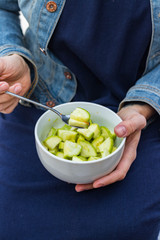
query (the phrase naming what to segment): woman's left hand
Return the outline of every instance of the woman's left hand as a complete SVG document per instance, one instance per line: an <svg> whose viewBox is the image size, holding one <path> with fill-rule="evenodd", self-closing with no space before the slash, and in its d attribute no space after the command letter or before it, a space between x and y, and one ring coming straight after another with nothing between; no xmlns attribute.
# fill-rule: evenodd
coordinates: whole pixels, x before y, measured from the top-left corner
<svg viewBox="0 0 160 240"><path fill-rule="evenodd" d="M90 184L77 184L75 188L76 191L79 192L86 190L89 190L95 188L103 187L113 183L117 181L120 181L124 179L132 164L136 157L137 149L138 144L140 139L141 131L146 125L146 120L150 117L155 113L155 111L152 107L147 104L141 105L135 104L133 105L128 105L121 109L118 113L122 120L122 122L116 126L114 130L117 136L120 137L126 137L126 142L124 151L121 159L114 171L113 171L109 174L97 180Z"/></svg>

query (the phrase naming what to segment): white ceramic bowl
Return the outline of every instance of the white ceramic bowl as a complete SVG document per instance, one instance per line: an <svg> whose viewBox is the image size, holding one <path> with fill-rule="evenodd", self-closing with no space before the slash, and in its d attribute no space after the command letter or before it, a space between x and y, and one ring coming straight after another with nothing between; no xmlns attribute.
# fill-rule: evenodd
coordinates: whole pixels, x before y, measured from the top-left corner
<svg viewBox="0 0 160 240"><path fill-rule="evenodd" d="M51 174L60 179L69 183L79 184L86 183L90 183L99 178L111 172L116 166L119 162L122 155L125 143L125 139L117 138L115 143L118 148L111 154L106 157L97 160L85 162L73 162L69 160L62 159L52 154L44 148L41 143L46 137L50 129L53 125L58 128L63 126L64 124L60 118L56 114L51 111L47 111L40 117L36 124L35 129L35 139L37 151L39 157L43 165ZM92 103L84 102L71 102L56 106L55 108L59 111L64 114L70 114L76 107L80 107L85 109L90 112L92 121L99 124L100 126L104 126L108 127L112 131L114 131L114 127L122 121L119 116L109 109L100 105Z"/></svg>

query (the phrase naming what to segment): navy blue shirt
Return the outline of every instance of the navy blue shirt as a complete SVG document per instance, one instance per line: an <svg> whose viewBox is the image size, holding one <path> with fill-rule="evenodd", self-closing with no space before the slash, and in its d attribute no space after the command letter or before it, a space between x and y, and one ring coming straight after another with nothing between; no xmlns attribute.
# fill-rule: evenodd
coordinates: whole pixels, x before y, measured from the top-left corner
<svg viewBox="0 0 160 240"><path fill-rule="evenodd" d="M148 0L106 0L67 0L63 11L54 33L49 43L49 47L60 60L76 75L78 83L77 93L73 100L78 100L93 101L109 107L113 109L117 109L119 103L125 96L129 88L134 85L136 81L143 74L150 41L152 28L151 24L150 1Z"/></svg>

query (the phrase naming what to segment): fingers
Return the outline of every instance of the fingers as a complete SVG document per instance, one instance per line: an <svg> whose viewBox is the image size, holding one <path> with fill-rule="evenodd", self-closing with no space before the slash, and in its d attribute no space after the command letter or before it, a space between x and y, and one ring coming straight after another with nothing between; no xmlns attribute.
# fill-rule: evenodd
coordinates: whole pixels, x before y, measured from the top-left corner
<svg viewBox="0 0 160 240"><path fill-rule="evenodd" d="M7 91L7 90L14 93L19 94L20 94L20 93L22 89L22 88L21 84L17 83L10 87L9 86L7 82L0 82L0 112L5 113L11 113L17 105L19 100L14 97L10 96L6 94L5 95L5 91Z"/></svg>
<svg viewBox="0 0 160 240"><path fill-rule="evenodd" d="M126 137L138 130L140 130L146 126L146 121L145 117L140 114L136 114L129 119L121 122L121 123L116 126L114 130L117 136L120 137Z"/></svg>
<svg viewBox="0 0 160 240"><path fill-rule="evenodd" d="M103 178L97 180L93 183L93 187L96 188L101 187L114 183L114 182L123 180L126 176L132 164L136 157L137 151L136 151L140 136L140 132L139 131L134 133L134 136L129 136L126 141L126 147L120 162L114 171L108 175L103 177Z"/></svg>
<svg viewBox="0 0 160 240"><path fill-rule="evenodd" d="M146 120L145 115L141 114L134 106L134 108L130 107L126 107L121 110L118 114L121 118L123 121L116 126L114 130L115 132L118 137L127 137L124 152L122 157L118 165L114 171L107 175L97 180L93 183L89 184L82 184L76 185L75 190L78 192L91 189L96 188L102 187L124 179L132 164L136 157L138 143L140 138L141 130L142 129L146 126Z"/></svg>
<svg viewBox="0 0 160 240"><path fill-rule="evenodd" d="M78 193L79 192L92 189L97 188L103 187L111 184L117 181L119 181L123 180L126 176L132 164L136 157L137 150L137 146L140 138L140 135L141 131L136 131L126 139L126 146L122 157L121 160L114 171L107 175L101 178L90 184L80 184L76 185L75 189Z"/></svg>
<svg viewBox="0 0 160 240"><path fill-rule="evenodd" d="M19 95L24 95L29 89L31 84L30 71L28 64L27 64L21 56L14 54L10 56L1 57L0 60L0 111L4 113L6 113L10 112L14 109L18 102L16 98L12 96L5 94L5 91L9 91Z"/></svg>
<svg viewBox="0 0 160 240"><path fill-rule="evenodd" d="M0 60L0 80L3 79L3 75L2 77L3 72L5 69L5 64L4 57L1 57Z"/></svg>
<svg viewBox="0 0 160 240"><path fill-rule="evenodd" d="M89 183L91 184L77 184L75 187L76 192L81 192L82 191L89 190L93 189L93 183Z"/></svg>
<svg viewBox="0 0 160 240"><path fill-rule="evenodd" d="M7 90L16 94L20 94L20 93L22 89L22 85L19 83L13 84L15 85L9 86L9 85L8 83L3 81L4 82L0 82L0 92L1 96L5 93L6 90L7 92ZM4 97L1 97L0 98L0 102L3 102L2 98ZM5 95L2 96L4 96L8 98L9 96L5 94Z"/></svg>
<svg viewBox="0 0 160 240"><path fill-rule="evenodd" d="M9 84L6 82L0 82L0 94L8 90L9 88Z"/></svg>

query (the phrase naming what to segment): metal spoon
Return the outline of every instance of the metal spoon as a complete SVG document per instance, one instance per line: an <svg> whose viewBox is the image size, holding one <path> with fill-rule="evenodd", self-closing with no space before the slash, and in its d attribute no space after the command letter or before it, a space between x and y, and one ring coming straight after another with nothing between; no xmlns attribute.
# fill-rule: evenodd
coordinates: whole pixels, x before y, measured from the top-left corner
<svg viewBox="0 0 160 240"><path fill-rule="evenodd" d="M4 92L9 95L13 96L22 100L33 104L48 110L50 110L58 115L62 120L65 124L69 125L68 122L70 118L70 115L64 115L56 110L40 103L34 101L29 99L13 93L8 91Z"/></svg>

